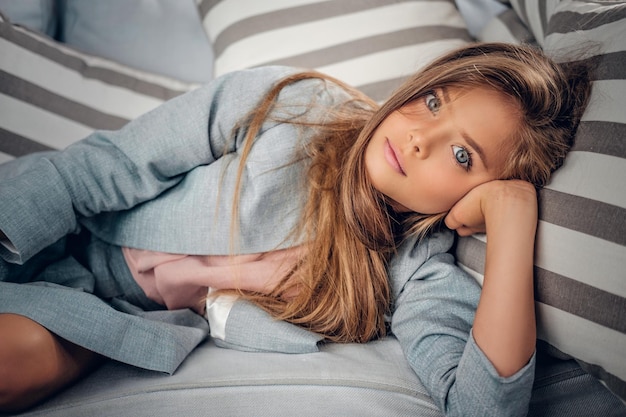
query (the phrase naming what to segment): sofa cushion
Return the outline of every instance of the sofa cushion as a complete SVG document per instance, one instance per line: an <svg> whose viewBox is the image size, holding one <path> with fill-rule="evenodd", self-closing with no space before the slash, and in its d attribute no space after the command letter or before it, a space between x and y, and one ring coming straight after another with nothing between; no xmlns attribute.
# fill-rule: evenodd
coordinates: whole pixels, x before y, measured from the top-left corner
<svg viewBox="0 0 626 417"><path fill-rule="evenodd" d="M45 34L51 37L55 36L57 28L56 0L0 0L0 11L4 14L15 24L22 25L31 29Z"/></svg>
<svg viewBox="0 0 626 417"><path fill-rule="evenodd" d="M108 60L79 52L36 32L12 24L0 14L0 110L0 162L35 151L50 149L60 149L84 137L96 129L118 129L128 121L157 106L166 100L196 87L196 85L133 69Z"/></svg>
<svg viewBox="0 0 626 417"><path fill-rule="evenodd" d="M538 232L535 270L538 337L554 349L576 358L584 369L605 382L617 394L626 400L626 232L626 105L626 3L599 3L565 0L554 7L547 19L543 40L546 52L557 60L586 59L596 65L591 101L579 127L573 148L561 169L555 173L550 183L540 193L540 222ZM462 263L480 278L483 271L484 242L476 238L460 239L457 255Z"/></svg>
<svg viewBox="0 0 626 417"><path fill-rule="evenodd" d="M214 76L234 70L270 64L279 64L315 69L331 75L359 88L376 100L383 100L408 75L436 56L448 50L462 45L471 40L464 22L452 0L420 0L399 2L391 0L363 1L346 1L293 0L277 2L246 0L203 0L199 5L205 28L214 47L215 61Z"/></svg>
<svg viewBox="0 0 626 417"><path fill-rule="evenodd" d="M157 73L185 81L202 83L209 82L212 78L212 50L203 28L194 0L161 0L139 1L117 0L98 1L64 0L64 6L60 11L63 24L59 36L59 40L80 50L94 55L98 55L141 70Z"/></svg>
<svg viewBox="0 0 626 417"><path fill-rule="evenodd" d="M536 44L535 38L528 28L512 8L509 8L490 19L476 36L477 40L484 42L505 42L517 44Z"/></svg>
<svg viewBox="0 0 626 417"><path fill-rule="evenodd" d="M520 18L533 34L537 42L541 46L543 46L549 18L553 13L556 6L561 0L510 0L510 3Z"/></svg>
<svg viewBox="0 0 626 417"><path fill-rule="evenodd" d="M467 26L469 33L475 38L480 34L486 24L494 17L506 10L508 7L497 0L456 0L455 3Z"/></svg>
<svg viewBox="0 0 626 417"><path fill-rule="evenodd" d="M44 415L50 417L89 416L238 416L400 416L441 417L442 415L405 359L399 344L393 337L365 344L325 344L319 353L294 355L262 352L244 352L216 347L211 340L198 346L172 377L110 361L85 379L22 416Z"/></svg>

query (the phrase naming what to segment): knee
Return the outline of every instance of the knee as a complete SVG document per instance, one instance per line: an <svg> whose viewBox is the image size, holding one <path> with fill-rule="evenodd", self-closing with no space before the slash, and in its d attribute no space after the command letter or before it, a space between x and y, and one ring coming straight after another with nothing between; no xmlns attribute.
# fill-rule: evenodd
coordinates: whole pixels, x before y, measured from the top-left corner
<svg viewBox="0 0 626 417"><path fill-rule="evenodd" d="M11 314L0 314L0 410L13 411L20 409L21 405L28 406L29 399L33 397L33 392L38 390L54 377L54 363L45 358L55 354L54 337L47 329L35 322L25 317Z"/></svg>

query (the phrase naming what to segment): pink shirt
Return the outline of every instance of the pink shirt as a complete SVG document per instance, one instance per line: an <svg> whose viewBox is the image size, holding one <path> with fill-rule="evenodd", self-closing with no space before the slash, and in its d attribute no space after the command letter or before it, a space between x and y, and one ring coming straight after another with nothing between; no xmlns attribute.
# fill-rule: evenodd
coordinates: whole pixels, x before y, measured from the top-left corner
<svg viewBox="0 0 626 417"><path fill-rule="evenodd" d="M302 247L296 247L264 253L232 256L216 256L182 255L135 249L124 247L122 251L132 276L150 299L170 309L191 308L200 314L204 314L205 302L208 289L240 289L266 293L271 291L301 257Z"/></svg>

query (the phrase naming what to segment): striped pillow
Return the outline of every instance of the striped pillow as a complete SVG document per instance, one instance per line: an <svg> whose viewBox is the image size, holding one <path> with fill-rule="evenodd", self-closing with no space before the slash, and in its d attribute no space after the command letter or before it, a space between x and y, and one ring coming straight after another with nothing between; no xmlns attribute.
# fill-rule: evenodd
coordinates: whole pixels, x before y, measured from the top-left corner
<svg viewBox="0 0 626 417"><path fill-rule="evenodd" d="M504 11L490 19L477 36L477 40L483 42L505 42L517 44L536 44L535 38L524 23L520 19L515 10L511 8Z"/></svg>
<svg viewBox="0 0 626 417"><path fill-rule="evenodd" d="M555 173L549 185L540 192L540 219L535 270L538 337L554 348L577 359L585 370L602 380L615 393L626 401L626 111L626 3L599 3L565 0L553 8L542 33L545 51L560 62L572 56L592 61L597 65L591 102L583 117L574 146L562 168ZM480 279L483 269L484 243L475 237L460 240L458 251L460 262Z"/></svg>
<svg viewBox="0 0 626 417"><path fill-rule="evenodd" d="M394 0L356 1L285 0L280 1L232 0L202 0L199 7L205 29L214 47L214 77L233 70L272 64L277 64L316 69L336 77L360 89L376 100L383 100L406 77L428 61L446 51L472 41L464 22L452 0L422 0L398 2Z"/></svg>
<svg viewBox="0 0 626 417"><path fill-rule="evenodd" d="M540 46L544 46L544 40L550 16L552 15L557 4L559 4L560 0L510 0L511 5L520 18L533 34L537 42Z"/></svg>
<svg viewBox="0 0 626 417"><path fill-rule="evenodd" d="M108 60L77 52L45 36L10 23L4 16L0 16L0 162L35 151L50 149L60 149L84 137L96 129L118 129L128 121L157 106L166 100L189 90L197 86L161 76L129 68Z"/></svg>

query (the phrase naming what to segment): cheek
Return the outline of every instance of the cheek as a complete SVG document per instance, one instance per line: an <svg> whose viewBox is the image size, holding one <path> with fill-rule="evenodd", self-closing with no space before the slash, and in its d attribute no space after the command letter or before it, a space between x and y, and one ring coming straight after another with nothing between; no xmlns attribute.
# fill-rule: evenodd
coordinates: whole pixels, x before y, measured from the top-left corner
<svg viewBox="0 0 626 417"><path fill-rule="evenodd" d="M443 176L432 182L429 185L432 197L433 212L444 212L449 210L466 194L475 186L466 182L454 175Z"/></svg>
<svg viewBox="0 0 626 417"><path fill-rule="evenodd" d="M423 182L416 186L412 186L410 192L407 192L408 198L405 205L413 211L424 214L435 214L448 211L458 199L456 195L456 190L450 188L446 182L437 180Z"/></svg>
<svg viewBox="0 0 626 417"><path fill-rule="evenodd" d="M441 187L437 189L440 197L437 200L435 212L445 212L451 209L457 201L458 201L465 195L466 191L460 191L457 189L452 189L448 190Z"/></svg>

